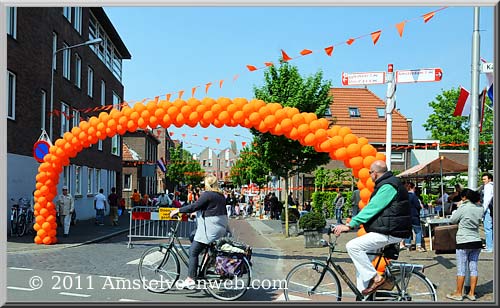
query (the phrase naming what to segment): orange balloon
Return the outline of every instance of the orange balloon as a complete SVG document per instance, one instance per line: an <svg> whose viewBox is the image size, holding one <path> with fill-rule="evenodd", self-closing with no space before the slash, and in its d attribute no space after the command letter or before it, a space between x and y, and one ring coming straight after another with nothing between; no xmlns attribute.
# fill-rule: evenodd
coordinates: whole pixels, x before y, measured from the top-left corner
<svg viewBox="0 0 500 308"><path fill-rule="evenodd" d="M330 140L326 140L322 142L321 142L320 146L320 150L323 152L331 152L333 149L332 142Z"/></svg>
<svg viewBox="0 0 500 308"><path fill-rule="evenodd" d="M269 115L264 118L264 124L265 124L267 128L271 128L276 126L276 117L273 115ZM262 111L262 108L261 109Z"/></svg>
<svg viewBox="0 0 500 308"><path fill-rule="evenodd" d="M41 238L42 237L36 236L34 240L36 244L42 244L43 242Z"/></svg>
<svg viewBox="0 0 500 308"><path fill-rule="evenodd" d="M207 111L203 114L203 121L208 122L206 123L211 123L214 119L213 111L209 110Z"/></svg>
<svg viewBox="0 0 500 308"><path fill-rule="evenodd" d="M370 177L369 170L368 168L362 168L359 170L358 177L359 179L363 181L365 181Z"/></svg>
<svg viewBox="0 0 500 308"><path fill-rule="evenodd" d="M172 106L168 108L167 112L169 116L173 119L175 119L179 113L180 111L181 110L177 107L173 105Z"/></svg>
<svg viewBox="0 0 500 308"><path fill-rule="evenodd" d="M319 118L318 120L321 126L319 127L321 128L327 130L330 124L329 121L325 118Z"/></svg>
<svg viewBox="0 0 500 308"><path fill-rule="evenodd" d="M314 146L316 141L316 138L314 133L308 133L304 139L304 144L307 146Z"/></svg>
<svg viewBox="0 0 500 308"><path fill-rule="evenodd" d="M341 127L338 132L338 135L342 137L344 137L348 134L352 133L351 129L348 127Z"/></svg>
<svg viewBox="0 0 500 308"><path fill-rule="evenodd" d="M373 191L375 184L371 178L368 178L366 182L366 186L369 190Z"/></svg>
<svg viewBox="0 0 500 308"><path fill-rule="evenodd" d="M328 135L331 137L338 136L339 131L341 127L342 126L336 125L332 126L329 130L328 128ZM342 137L343 139L343 136Z"/></svg>
<svg viewBox="0 0 500 308"><path fill-rule="evenodd" d="M287 118L286 118L281 121L281 128L284 133L290 132L294 126L293 125L293 121L291 119Z"/></svg>
<svg viewBox="0 0 500 308"><path fill-rule="evenodd" d="M42 225L42 229L48 232L51 228L51 227L50 223L46 221L46 223L45 221Z"/></svg>
<svg viewBox="0 0 500 308"><path fill-rule="evenodd" d="M365 188L365 184L364 186L362 179L361 181L361 177L360 179L357 183L357 186L358 190L363 190L361 189ZM361 170L360 171L361 173Z"/></svg>
<svg viewBox="0 0 500 308"><path fill-rule="evenodd" d="M303 115L301 114L295 114L291 119L295 127L299 127L301 125L305 123L305 119Z"/></svg>
<svg viewBox="0 0 500 308"><path fill-rule="evenodd" d="M335 153L336 160L340 160L343 161L347 159L348 157L347 149L345 147L341 147L336 150Z"/></svg>
<svg viewBox="0 0 500 308"><path fill-rule="evenodd" d="M365 188L360 191L360 196L361 200L365 202L366 203L367 203L371 195L371 191L367 188Z"/></svg>
<svg viewBox="0 0 500 308"><path fill-rule="evenodd" d="M328 134L326 130L322 128L318 128L320 129L315 130L314 134L315 134L316 139L322 142L327 138L328 138Z"/></svg>
<svg viewBox="0 0 500 308"><path fill-rule="evenodd" d="M350 164L353 169L361 169L363 166L363 158L359 156L355 157L354 157L349 160Z"/></svg>
<svg viewBox="0 0 500 308"><path fill-rule="evenodd" d="M47 231L42 228L43 229L38 230L37 232L37 236L42 237L40 238L44 238L47 234Z"/></svg>
<svg viewBox="0 0 500 308"><path fill-rule="evenodd" d="M33 226L33 228L36 232L37 231L41 229L41 225L39 223L35 223Z"/></svg>
<svg viewBox="0 0 500 308"><path fill-rule="evenodd" d="M261 107L258 111L261 116L262 119L263 117L263 119L268 116L271 115L271 110L266 106L262 106L264 107Z"/></svg>
<svg viewBox="0 0 500 308"><path fill-rule="evenodd" d="M287 108L287 112L286 110L288 117L289 118L293 119L292 118L293 116L300 113L300 112L297 108L293 107L288 109Z"/></svg>
<svg viewBox="0 0 500 308"><path fill-rule="evenodd" d="M352 158L360 155L360 146L356 143L352 143L347 146L347 150L348 156Z"/></svg>
<svg viewBox="0 0 500 308"><path fill-rule="evenodd" d="M350 162L349 161L349 157L346 157L348 158L344 160L344 166L347 168L351 168Z"/></svg>
<svg viewBox="0 0 500 308"><path fill-rule="evenodd" d="M377 152L375 156L376 160L379 160L386 161L386 155L384 153L378 152Z"/></svg>
<svg viewBox="0 0 500 308"><path fill-rule="evenodd" d="M230 118L230 117L229 113L225 110L224 110L220 112L218 118L219 121L224 124L228 123L228 122Z"/></svg>
<svg viewBox="0 0 500 308"><path fill-rule="evenodd" d="M360 227L357 232L357 236L359 237L367 233L363 227Z"/></svg>
<svg viewBox="0 0 500 308"><path fill-rule="evenodd" d="M208 106L201 104L197 106L196 105L196 110L199 114L203 114L209 109Z"/></svg>
<svg viewBox="0 0 500 308"><path fill-rule="evenodd" d="M298 131L296 127L293 127L289 133L289 136L288 137L293 140L297 140L300 137Z"/></svg>
<svg viewBox="0 0 500 308"><path fill-rule="evenodd" d="M218 115L223 109L221 105L219 104L214 104L211 108L211 110L215 116L219 116Z"/></svg>
<svg viewBox="0 0 500 308"><path fill-rule="evenodd" d="M366 203L361 200L360 200L358 204L358 207L361 211L366 205Z"/></svg>
<svg viewBox="0 0 500 308"><path fill-rule="evenodd" d="M190 106L186 105L182 106L180 110L183 115L183 116L187 118L192 111L192 108Z"/></svg>
<svg viewBox="0 0 500 308"><path fill-rule="evenodd" d="M48 245L52 243L52 238L49 236L45 236L47 237L43 238L43 240L42 240L44 244Z"/></svg>
<svg viewBox="0 0 500 308"><path fill-rule="evenodd" d="M303 124L299 125L297 129L298 129L298 133L300 137L304 137L310 132L309 125L307 124Z"/></svg>
<svg viewBox="0 0 500 308"><path fill-rule="evenodd" d="M56 236L57 232L55 229L50 229L47 233L50 238L51 236L51 238Z"/></svg>
<svg viewBox="0 0 500 308"><path fill-rule="evenodd" d="M321 127L322 129L322 125L320 121L316 119L316 120L311 121L309 125L309 126L312 131L316 131L320 129Z"/></svg>
<svg viewBox="0 0 500 308"><path fill-rule="evenodd" d="M236 104L232 103L230 104L226 107L226 110L230 116L233 116L235 112L239 110L238 106Z"/></svg>
<svg viewBox="0 0 500 308"><path fill-rule="evenodd" d="M343 139L345 145L349 145L355 143L357 143L358 139L357 136L351 133L346 135L345 135Z"/></svg>
<svg viewBox="0 0 500 308"><path fill-rule="evenodd" d="M255 106L253 104L247 103L249 104L244 105L242 109L243 113L244 113L245 117L249 117L255 110Z"/></svg>
<svg viewBox="0 0 500 308"><path fill-rule="evenodd" d="M166 128L168 128L172 123L172 119L169 114L165 114L163 117L161 125Z"/></svg>
<svg viewBox="0 0 500 308"><path fill-rule="evenodd" d="M304 119L305 119L305 123L309 124L316 120L317 120L317 118L316 114L312 113L303 113Z"/></svg>
<svg viewBox="0 0 500 308"><path fill-rule="evenodd" d="M368 142L368 139L364 137L359 137L357 143L361 146L362 146L366 144L368 144L369 140Z"/></svg>
<svg viewBox="0 0 500 308"><path fill-rule="evenodd" d="M375 156L377 152L377 150L370 144L364 144L366 145L362 145L361 150L361 155L364 157L371 156Z"/></svg>
<svg viewBox="0 0 500 308"><path fill-rule="evenodd" d="M55 222L56 220L56 216L52 215L49 215L46 219L46 223L50 223L48 224Z"/></svg>
<svg viewBox="0 0 500 308"><path fill-rule="evenodd" d="M243 121L245 116L243 112L239 110L235 112L233 116L233 120L237 123L239 124Z"/></svg>
<svg viewBox="0 0 500 308"><path fill-rule="evenodd" d="M283 109L277 109L274 114L278 122L280 122L284 120L284 119L288 117L287 116L286 111Z"/></svg>
<svg viewBox="0 0 500 308"><path fill-rule="evenodd" d="M334 136L330 138L332 144L332 148L334 149L338 149L345 146L344 145L343 138L337 135Z"/></svg>
<svg viewBox="0 0 500 308"><path fill-rule="evenodd" d="M363 166L366 168L370 168L372 164L376 159L374 156L366 156L363 160Z"/></svg>
<svg viewBox="0 0 500 308"><path fill-rule="evenodd" d="M252 125L256 126L261 122L261 118L259 113L257 112L252 112L254 113L250 114L249 119L252 124Z"/></svg>

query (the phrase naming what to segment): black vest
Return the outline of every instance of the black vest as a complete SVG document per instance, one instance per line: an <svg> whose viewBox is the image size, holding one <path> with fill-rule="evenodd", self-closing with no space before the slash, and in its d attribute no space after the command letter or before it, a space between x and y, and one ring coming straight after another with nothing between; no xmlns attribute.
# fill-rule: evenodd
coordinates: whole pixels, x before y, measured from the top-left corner
<svg viewBox="0 0 500 308"><path fill-rule="evenodd" d="M397 192L395 196L381 212L380 212L363 225L365 230L368 232L375 232L402 238L407 238L412 234L411 213L408 196L408 192L399 179L397 178L389 171L384 174L383 176L376 180L374 190L371 196L372 199L376 194L379 188L386 184L393 186Z"/></svg>

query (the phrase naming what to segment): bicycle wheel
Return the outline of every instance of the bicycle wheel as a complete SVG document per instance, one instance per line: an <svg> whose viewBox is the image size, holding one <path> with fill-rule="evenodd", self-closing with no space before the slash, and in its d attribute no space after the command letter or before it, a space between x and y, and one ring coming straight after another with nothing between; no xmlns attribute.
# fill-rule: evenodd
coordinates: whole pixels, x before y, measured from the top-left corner
<svg viewBox="0 0 500 308"><path fill-rule="evenodd" d="M26 230L26 215L24 214L20 214L22 215L18 216L17 227L17 232L16 230L17 236L22 236L25 234Z"/></svg>
<svg viewBox="0 0 500 308"><path fill-rule="evenodd" d="M180 264L177 255L165 247L154 247L149 249L142 255L138 265L139 275L144 288L153 293L164 293L173 287L178 279L180 274Z"/></svg>
<svg viewBox="0 0 500 308"><path fill-rule="evenodd" d="M204 267L203 274L205 284L204 289L214 297L221 300L230 301L236 300L245 294L251 282L251 268L248 260L244 257L240 267L240 274L229 276L222 276L217 273L215 267L215 258Z"/></svg>
<svg viewBox="0 0 500 308"><path fill-rule="evenodd" d="M12 236L16 236L17 234L17 217L16 219L15 217L11 219L10 230L10 235Z"/></svg>
<svg viewBox="0 0 500 308"><path fill-rule="evenodd" d="M415 302L433 302L437 301L437 293L432 283L425 275L418 271L414 271L406 274L404 281L402 281L400 271L398 270L392 272L396 283L393 289L389 291L377 291L374 295L374 300L410 301Z"/></svg>
<svg viewBox="0 0 500 308"><path fill-rule="evenodd" d="M284 291L285 300L288 301L303 300L324 301L340 301L342 297L342 291L339 279L333 271L324 264L317 262L307 262L295 266L288 274L286 280L286 285ZM321 275L325 270L325 274L321 280Z"/></svg>

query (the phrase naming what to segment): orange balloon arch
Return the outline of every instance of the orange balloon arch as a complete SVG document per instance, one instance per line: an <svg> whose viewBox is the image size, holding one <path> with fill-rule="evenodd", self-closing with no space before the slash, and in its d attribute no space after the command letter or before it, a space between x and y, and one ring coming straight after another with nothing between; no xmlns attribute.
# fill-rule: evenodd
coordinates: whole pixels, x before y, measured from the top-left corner
<svg viewBox="0 0 500 308"><path fill-rule="evenodd" d="M329 128L329 121L323 118L318 119L314 113L301 112L295 107L284 107L277 103L269 103L255 99L249 101L243 98L220 98L216 100L211 98L197 99L191 98L186 101L178 99L174 101L151 101L146 104L137 103L132 107L126 106L122 110L112 109L109 113L103 112L83 122L66 133L52 145L39 167L36 182L34 213L36 218L34 228L37 234L33 241L38 244L57 244L57 232L56 211L54 199L57 195L57 187L60 172L70 163L69 159L74 157L83 149L104 139L145 128L161 126L167 128L172 125L179 127L186 125L194 127L198 124L205 128L212 125L218 128L223 126L253 128L263 133L268 132L274 135L283 135L290 139L299 141L303 146L312 146L318 152L327 152L332 159L343 161L346 168L352 168L354 176L359 179L357 183L361 199L359 206L360 210L367 204L374 187L374 184L369 175L369 167L374 160L385 160L385 155L378 152L365 138L354 135L349 127L334 126ZM358 236L366 233L363 228L359 228Z"/></svg>

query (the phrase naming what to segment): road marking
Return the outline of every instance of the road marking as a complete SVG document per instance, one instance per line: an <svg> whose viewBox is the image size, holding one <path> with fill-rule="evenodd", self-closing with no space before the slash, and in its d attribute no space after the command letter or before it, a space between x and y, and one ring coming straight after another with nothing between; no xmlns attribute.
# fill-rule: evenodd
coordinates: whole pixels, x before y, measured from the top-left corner
<svg viewBox="0 0 500 308"><path fill-rule="evenodd" d="M59 294L68 296L81 297L89 297L92 295L84 294L73 293L67 292L60 292Z"/></svg>
<svg viewBox="0 0 500 308"><path fill-rule="evenodd" d="M59 274L72 275L77 275L77 273L71 272L57 271L53 271L51 272Z"/></svg>
<svg viewBox="0 0 500 308"><path fill-rule="evenodd" d="M31 288L17 287L11 286L7 286L7 289L19 290L26 291L31 291L36 290Z"/></svg>
<svg viewBox="0 0 500 308"><path fill-rule="evenodd" d="M9 267L9 269L16 270L27 271L31 271L34 269L28 268L13 267Z"/></svg>
<svg viewBox="0 0 500 308"><path fill-rule="evenodd" d="M140 259L141 258L130 261L127 263L125 264L131 265L135 265L139 264Z"/></svg>

